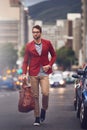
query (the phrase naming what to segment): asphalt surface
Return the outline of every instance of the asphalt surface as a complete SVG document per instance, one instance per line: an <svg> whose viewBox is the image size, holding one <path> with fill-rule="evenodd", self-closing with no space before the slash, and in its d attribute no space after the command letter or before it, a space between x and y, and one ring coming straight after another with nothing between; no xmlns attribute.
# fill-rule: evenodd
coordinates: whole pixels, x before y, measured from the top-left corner
<svg viewBox="0 0 87 130"><path fill-rule="evenodd" d="M73 103L74 93L74 89L73 85L69 85L64 88L50 88L49 108L47 111L46 115L46 119L43 124L42 124L39 126L33 126L34 118L34 116L33 111L32 111L28 113L22 113L18 112L18 91L10 91L0 90L0 130L37 130L35 129L42 130L82 130L80 127L80 123L76 116L76 112L74 109ZM41 98L40 99L41 101Z"/></svg>

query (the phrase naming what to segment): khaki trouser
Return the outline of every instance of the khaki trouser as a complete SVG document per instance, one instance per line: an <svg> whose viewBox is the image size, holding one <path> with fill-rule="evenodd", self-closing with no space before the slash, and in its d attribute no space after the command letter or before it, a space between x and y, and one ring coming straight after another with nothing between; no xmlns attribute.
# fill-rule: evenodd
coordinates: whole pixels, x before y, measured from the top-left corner
<svg viewBox="0 0 87 130"><path fill-rule="evenodd" d="M41 88L42 98L42 108L46 110L47 110L48 106L49 92L49 76L30 76L30 80L31 84L32 88L31 86L35 100L35 108L34 113L35 117L39 117L40 115L39 99L39 84Z"/></svg>

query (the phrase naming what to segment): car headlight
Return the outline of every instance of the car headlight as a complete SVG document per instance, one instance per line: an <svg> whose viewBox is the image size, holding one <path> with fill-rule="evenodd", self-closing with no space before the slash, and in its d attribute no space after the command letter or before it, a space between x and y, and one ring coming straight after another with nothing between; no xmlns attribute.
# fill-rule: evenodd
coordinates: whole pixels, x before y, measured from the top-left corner
<svg viewBox="0 0 87 130"><path fill-rule="evenodd" d="M64 80L60 80L60 85L63 85L65 83Z"/></svg>
<svg viewBox="0 0 87 130"><path fill-rule="evenodd" d="M21 82L20 85L21 86L24 84Z"/></svg>
<svg viewBox="0 0 87 130"><path fill-rule="evenodd" d="M7 77L5 76L2 77L3 80L7 80Z"/></svg>
<svg viewBox="0 0 87 130"><path fill-rule="evenodd" d="M50 84L53 84L55 82L51 81L50 80Z"/></svg>
<svg viewBox="0 0 87 130"><path fill-rule="evenodd" d="M18 81L17 80L16 85L20 85L20 82Z"/></svg>
<svg viewBox="0 0 87 130"><path fill-rule="evenodd" d="M49 78L49 83L52 84L54 83L54 81L50 79Z"/></svg>

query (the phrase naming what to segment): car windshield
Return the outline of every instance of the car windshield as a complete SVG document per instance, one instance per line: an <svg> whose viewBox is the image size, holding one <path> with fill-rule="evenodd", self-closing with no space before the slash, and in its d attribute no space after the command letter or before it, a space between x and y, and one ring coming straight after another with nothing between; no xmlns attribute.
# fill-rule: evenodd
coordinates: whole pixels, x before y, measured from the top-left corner
<svg viewBox="0 0 87 130"><path fill-rule="evenodd" d="M63 78L61 74L54 74L50 76L50 80L51 79L54 81L59 81L63 79Z"/></svg>

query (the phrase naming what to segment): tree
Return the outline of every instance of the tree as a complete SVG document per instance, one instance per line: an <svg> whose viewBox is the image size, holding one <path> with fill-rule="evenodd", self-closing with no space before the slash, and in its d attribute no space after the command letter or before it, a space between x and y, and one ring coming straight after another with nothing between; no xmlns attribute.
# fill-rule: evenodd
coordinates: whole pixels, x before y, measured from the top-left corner
<svg viewBox="0 0 87 130"><path fill-rule="evenodd" d="M24 45L21 50L20 52L20 56L23 57L24 55L25 49L25 45Z"/></svg>
<svg viewBox="0 0 87 130"><path fill-rule="evenodd" d="M70 69L71 68L71 64L72 65L75 63L76 59L74 51L72 49L65 46L62 47L56 51L57 57L57 61L58 65L63 67L65 69Z"/></svg>
<svg viewBox="0 0 87 130"><path fill-rule="evenodd" d="M13 43L8 43L4 44L6 43L0 45L0 72L1 72L7 68L11 68L10 69L14 67L16 65L17 57L18 57L17 54L17 50L13 48L15 47L11 44Z"/></svg>

